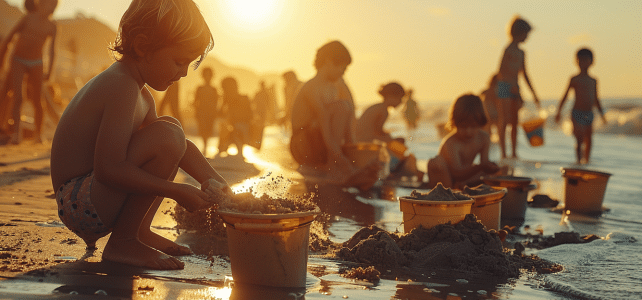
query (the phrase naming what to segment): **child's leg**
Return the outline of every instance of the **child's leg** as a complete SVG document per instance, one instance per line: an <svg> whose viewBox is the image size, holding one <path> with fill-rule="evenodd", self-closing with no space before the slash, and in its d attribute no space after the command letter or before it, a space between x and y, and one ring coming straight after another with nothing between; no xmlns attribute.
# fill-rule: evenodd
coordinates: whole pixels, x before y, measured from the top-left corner
<svg viewBox="0 0 642 300"><path fill-rule="evenodd" d="M582 160L582 146L584 143L584 133L582 132L581 125L579 124L573 119L572 124L573 122L573 133L576 140L575 155L576 153L576 164L580 164Z"/></svg>
<svg viewBox="0 0 642 300"><path fill-rule="evenodd" d="M498 134L501 153L501 158L506 158L506 129L508 122L510 109L509 108L509 103L510 99L504 98L500 98L502 99L498 99L498 103L497 107L498 113L497 130Z"/></svg>
<svg viewBox="0 0 642 300"><path fill-rule="evenodd" d="M585 126L587 127L584 134L584 139L585 143L584 154L585 163L589 163L592 146L592 126L588 125L590 126Z"/></svg>
<svg viewBox="0 0 642 300"><path fill-rule="evenodd" d="M10 99L8 96L10 89L10 81L8 77L0 83L0 130L5 130L8 125L8 120L10 117L11 112Z"/></svg>
<svg viewBox="0 0 642 300"><path fill-rule="evenodd" d="M28 90L27 94L32 103L34 110L35 130L36 128L35 135L36 142L42 142L42 129L44 117L44 114L41 95L42 95L42 86L43 74L42 65L39 65L39 67L34 66L34 67L29 68L27 72L28 76L27 84Z"/></svg>
<svg viewBox="0 0 642 300"><path fill-rule="evenodd" d="M13 123L11 127L11 143L18 144L21 139L20 124L20 120L22 100L22 85L24 77L26 70L25 66L20 63L13 61L11 65L7 80L11 82L9 83L10 87L13 91L13 104L11 116Z"/></svg>
<svg viewBox="0 0 642 300"><path fill-rule="evenodd" d="M153 217L160 204L160 199L152 195L129 195L105 186L96 180L92 187L91 198L101 219L106 224L113 226L113 230L103 253L103 259L127 264L159 269L182 269L184 264L176 259L154 248L147 236L138 234L142 231L146 233ZM170 117L162 117L161 119L145 127L134 133L128 149L127 160L136 165L150 174L165 179L172 179L186 150L186 141L182 128L177 125L177 121Z"/></svg>
<svg viewBox="0 0 642 300"><path fill-rule="evenodd" d="M516 153L517 144L518 122L518 114L520 106L517 100L510 98L510 104L509 108L510 112L509 114L510 118L508 121L511 126L511 142L512 158L517 158L517 151Z"/></svg>

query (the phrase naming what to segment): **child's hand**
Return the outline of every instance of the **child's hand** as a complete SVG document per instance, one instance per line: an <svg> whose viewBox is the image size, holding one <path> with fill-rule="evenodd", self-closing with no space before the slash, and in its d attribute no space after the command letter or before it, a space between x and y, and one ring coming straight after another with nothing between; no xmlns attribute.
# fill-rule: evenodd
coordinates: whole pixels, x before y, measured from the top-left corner
<svg viewBox="0 0 642 300"><path fill-rule="evenodd" d="M171 198L177 201L177 203L189 211L192 212L199 210L209 208L214 204L206 200L209 198L208 194L189 184L178 184L178 187L176 191L176 195L170 195L170 199Z"/></svg>
<svg viewBox="0 0 642 300"><path fill-rule="evenodd" d="M211 178L201 183L201 190L208 195L208 201L216 203L220 203L223 199L231 197L234 194L230 187L226 183L222 183L212 178Z"/></svg>
<svg viewBox="0 0 642 300"><path fill-rule="evenodd" d="M500 168L496 163L488 161L488 162L481 164L482 168L485 173L492 174L497 173L500 169Z"/></svg>

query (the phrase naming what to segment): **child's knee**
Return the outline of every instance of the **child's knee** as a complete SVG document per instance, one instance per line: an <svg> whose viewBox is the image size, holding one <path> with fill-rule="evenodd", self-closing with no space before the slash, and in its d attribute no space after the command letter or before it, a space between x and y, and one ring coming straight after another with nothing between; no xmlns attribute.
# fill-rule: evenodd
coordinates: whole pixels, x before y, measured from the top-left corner
<svg viewBox="0 0 642 300"><path fill-rule="evenodd" d="M162 120L159 122L155 122L154 125L157 132L157 140L159 144L155 146L160 148L157 149L162 149L163 152L174 153L182 156L187 148L186 137L182 127L180 127L180 123L176 123L169 121ZM170 117L168 118L176 120Z"/></svg>
<svg viewBox="0 0 642 300"><path fill-rule="evenodd" d="M157 120L157 121L161 121L173 123L174 124L181 128L182 128L182 125L179 120L171 116L165 115L163 116L159 116Z"/></svg>

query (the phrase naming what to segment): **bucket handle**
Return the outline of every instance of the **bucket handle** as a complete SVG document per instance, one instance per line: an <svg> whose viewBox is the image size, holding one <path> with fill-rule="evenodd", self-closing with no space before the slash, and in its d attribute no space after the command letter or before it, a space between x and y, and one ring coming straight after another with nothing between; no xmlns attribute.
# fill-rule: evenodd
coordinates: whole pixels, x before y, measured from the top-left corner
<svg viewBox="0 0 642 300"><path fill-rule="evenodd" d="M281 223L235 223L233 224L224 220L223 221L226 225L238 230L247 231L287 231L296 229L310 225L313 221L313 220L295 225L297 226L286 227Z"/></svg>

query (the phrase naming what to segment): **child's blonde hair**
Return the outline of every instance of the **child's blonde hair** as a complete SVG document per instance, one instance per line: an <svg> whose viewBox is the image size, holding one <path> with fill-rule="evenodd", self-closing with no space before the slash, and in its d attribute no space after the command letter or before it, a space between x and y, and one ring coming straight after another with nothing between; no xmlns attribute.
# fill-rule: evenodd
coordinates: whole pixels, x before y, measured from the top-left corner
<svg viewBox="0 0 642 300"><path fill-rule="evenodd" d="M141 34L146 37L147 43L144 50L149 53L168 46L177 45L184 45L188 47L196 47L205 49L195 65L196 69L214 45L213 37L207 25L196 4L191 0L133 0L121 19L118 34L114 44L111 49L121 55L115 59L119 60L126 55L136 59L140 58L135 51L133 41Z"/></svg>
<svg viewBox="0 0 642 300"><path fill-rule="evenodd" d="M449 120L446 126L448 129L452 130L456 128L473 125L477 125L481 127L485 126L488 122L483 104L479 96L471 94L465 94L456 99L450 109L449 116L450 114Z"/></svg>

